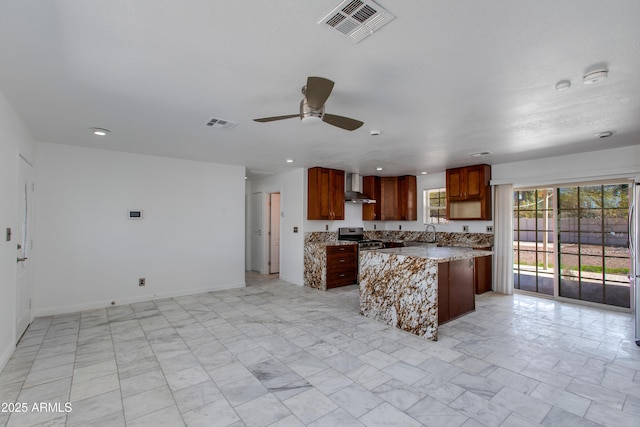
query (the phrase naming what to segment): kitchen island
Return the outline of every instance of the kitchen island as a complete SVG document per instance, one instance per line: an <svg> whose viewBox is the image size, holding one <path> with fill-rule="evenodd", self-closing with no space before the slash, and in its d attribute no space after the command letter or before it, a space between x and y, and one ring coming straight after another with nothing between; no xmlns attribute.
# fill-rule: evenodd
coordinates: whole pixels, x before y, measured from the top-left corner
<svg viewBox="0 0 640 427"><path fill-rule="evenodd" d="M450 306L454 306L456 317L474 309L473 258L493 255L491 251L457 247L440 247L433 245L364 251L359 254L359 272L360 314L432 340L437 340L439 311L450 313ZM467 267L471 268L471 275L450 274L449 265Z"/></svg>

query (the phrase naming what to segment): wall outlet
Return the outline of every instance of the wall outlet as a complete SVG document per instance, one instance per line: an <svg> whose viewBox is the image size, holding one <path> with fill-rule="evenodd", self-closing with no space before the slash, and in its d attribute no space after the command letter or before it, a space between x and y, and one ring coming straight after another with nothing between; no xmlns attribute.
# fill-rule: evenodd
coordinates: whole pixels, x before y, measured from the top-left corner
<svg viewBox="0 0 640 427"><path fill-rule="evenodd" d="M486 226L486 232L488 233L492 233L493 231L493 226Z"/></svg>
<svg viewBox="0 0 640 427"><path fill-rule="evenodd" d="M144 278L139 278L139 286L145 286L146 282L146 279Z"/></svg>
<svg viewBox="0 0 640 427"><path fill-rule="evenodd" d="M373 229L376 230L377 229L377 225L375 224L374 223Z"/></svg>
<svg viewBox="0 0 640 427"><path fill-rule="evenodd" d="M293 228L293 233L298 233L298 228L299 227L295 226Z"/></svg>
<svg viewBox="0 0 640 427"><path fill-rule="evenodd" d="M467 225L463 225L463 232L469 232L469 226Z"/></svg>

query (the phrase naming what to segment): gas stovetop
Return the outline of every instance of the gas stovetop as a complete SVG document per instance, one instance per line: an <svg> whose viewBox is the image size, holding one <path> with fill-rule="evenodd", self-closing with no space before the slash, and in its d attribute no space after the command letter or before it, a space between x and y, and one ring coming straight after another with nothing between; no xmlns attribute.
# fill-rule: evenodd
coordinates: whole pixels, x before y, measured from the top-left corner
<svg viewBox="0 0 640 427"><path fill-rule="evenodd" d="M379 249L384 248L384 242L380 240L363 240L358 242L358 245L359 249L363 250L372 249Z"/></svg>
<svg viewBox="0 0 640 427"><path fill-rule="evenodd" d="M365 239L364 234L364 229L361 227L341 227L338 231L338 239L344 241L352 241L358 244L359 249L379 249L384 247L384 242L380 240L369 239Z"/></svg>

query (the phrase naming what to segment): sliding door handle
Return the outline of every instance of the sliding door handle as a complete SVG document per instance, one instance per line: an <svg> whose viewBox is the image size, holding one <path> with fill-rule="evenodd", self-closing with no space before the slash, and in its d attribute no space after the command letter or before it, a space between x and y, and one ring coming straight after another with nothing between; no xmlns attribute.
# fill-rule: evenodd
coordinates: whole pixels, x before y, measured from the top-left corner
<svg viewBox="0 0 640 427"><path fill-rule="evenodd" d="M17 260L17 262L23 262L27 260L29 258L25 257L18 257Z"/></svg>

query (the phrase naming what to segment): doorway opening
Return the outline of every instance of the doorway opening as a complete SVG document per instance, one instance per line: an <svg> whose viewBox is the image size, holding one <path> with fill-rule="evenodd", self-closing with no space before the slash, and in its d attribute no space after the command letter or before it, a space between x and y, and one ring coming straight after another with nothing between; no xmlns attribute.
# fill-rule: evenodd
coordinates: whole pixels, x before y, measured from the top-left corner
<svg viewBox="0 0 640 427"><path fill-rule="evenodd" d="M269 210L270 214L269 225L269 273L272 274L277 274L280 270L280 192L275 193L270 193L269 198Z"/></svg>

